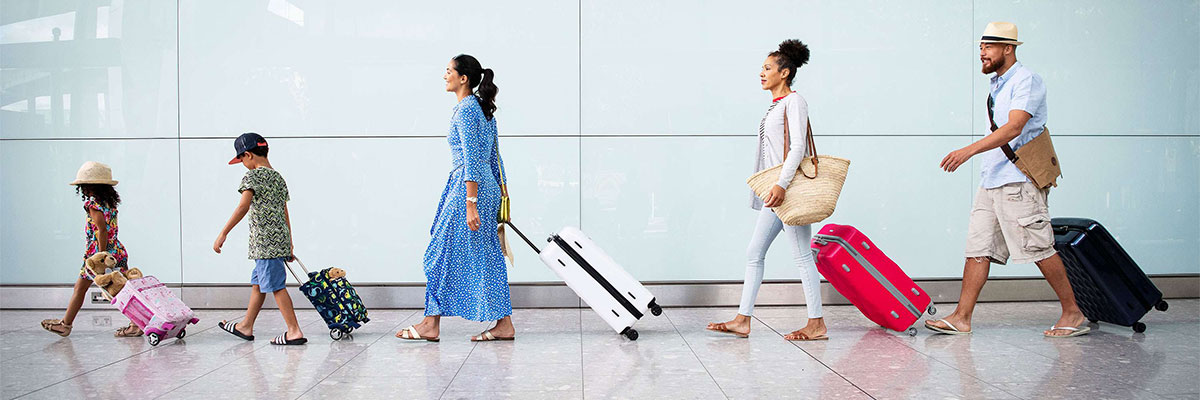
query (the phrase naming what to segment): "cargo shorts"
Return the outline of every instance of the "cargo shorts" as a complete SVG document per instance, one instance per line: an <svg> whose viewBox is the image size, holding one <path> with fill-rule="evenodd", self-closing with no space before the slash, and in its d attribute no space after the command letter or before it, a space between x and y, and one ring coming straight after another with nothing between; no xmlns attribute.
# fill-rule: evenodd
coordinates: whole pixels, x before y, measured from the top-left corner
<svg viewBox="0 0 1200 400"><path fill-rule="evenodd" d="M1054 255L1054 236L1048 212L1048 190L1040 189L1030 182L1021 182L990 189L980 188L976 195L969 220L965 253L966 258L988 257L993 263L1006 264L1011 256L1013 262L1020 264L1038 262Z"/></svg>

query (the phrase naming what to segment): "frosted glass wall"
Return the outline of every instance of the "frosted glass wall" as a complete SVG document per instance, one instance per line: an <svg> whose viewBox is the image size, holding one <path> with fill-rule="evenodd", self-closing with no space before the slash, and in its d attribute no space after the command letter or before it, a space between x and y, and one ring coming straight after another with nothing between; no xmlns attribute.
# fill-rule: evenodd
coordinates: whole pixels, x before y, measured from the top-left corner
<svg viewBox="0 0 1200 400"><path fill-rule="evenodd" d="M1104 222L1148 273L1200 273L1200 74L1200 1L879 1L727 2L563 1L426 3L384 1L0 1L0 284L70 283L84 249L81 204L68 183L85 160L108 162L121 182L121 239L130 250L131 263L169 282L242 284L249 276L244 225L233 231L222 255L212 253L212 242L237 202L236 186L245 168L227 165L233 136L253 130L271 138L272 162L288 179L297 252L310 267L341 266L358 282L420 282L429 228L450 164L445 136L454 96L444 92L441 76L450 56L468 52L496 71L500 92L498 117L516 221L536 241L564 225L579 225L641 280L741 280L745 246L755 221L744 180L752 171L757 126L772 97L759 89L757 73L765 54L784 38L800 38L812 48L812 62L801 70L793 87L809 100L819 151L852 159L851 173L832 222L853 224L864 230L914 277L959 277L967 216L978 179L977 164L948 175L936 168L943 155L985 134L988 78L980 73L975 40L989 20L1010 20L1020 27L1019 59L1047 81L1050 119L1066 177L1050 196L1052 216L1088 216ZM509 272L512 281L551 281L555 278L514 235L517 263ZM786 246L776 246L769 255L767 279L797 279ZM1037 276L1032 264L993 268L995 275Z"/></svg>

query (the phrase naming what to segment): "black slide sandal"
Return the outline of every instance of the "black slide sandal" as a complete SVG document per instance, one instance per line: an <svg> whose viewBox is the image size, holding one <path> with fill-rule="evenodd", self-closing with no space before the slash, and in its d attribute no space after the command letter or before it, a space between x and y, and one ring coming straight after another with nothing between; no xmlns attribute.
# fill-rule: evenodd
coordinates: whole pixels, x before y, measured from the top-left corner
<svg viewBox="0 0 1200 400"><path fill-rule="evenodd" d="M286 339L286 332L271 340L269 344L276 345L303 345L307 343L307 339L303 337L295 339Z"/></svg>
<svg viewBox="0 0 1200 400"><path fill-rule="evenodd" d="M249 341L254 341L254 335L247 335L242 333L236 329L236 322L232 323L226 321L222 321L218 323L218 327L222 330L232 334L242 339Z"/></svg>

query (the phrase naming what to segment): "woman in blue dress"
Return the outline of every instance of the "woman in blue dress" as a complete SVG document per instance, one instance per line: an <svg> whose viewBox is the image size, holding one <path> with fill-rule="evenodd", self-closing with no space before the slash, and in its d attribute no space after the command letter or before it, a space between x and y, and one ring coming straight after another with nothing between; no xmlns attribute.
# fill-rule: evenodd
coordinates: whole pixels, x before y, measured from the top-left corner
<svg viewBox="0 0 1200 400"><path fill-rule="evenodd" d="M497 88L493 82L494 74L491 69L482 68L477 59L468 55L458 55L449 62L444 76L446 91L455 93L459 101L455 107L447 137L452 157L452 168L431 229L431 239L424 257L424 268L427 279L425 307L425 318L419 323L397 332L396 336L400 339L438 341L440 317L456 316L475 321L496 321L495 326L470 339L474 341L512 340L516 331L511 321L511 306L506 267L497 230L497 220L502 195L506 197L506 187L502 181L503 164L498 151L496 122L494 117Z"/></svg>

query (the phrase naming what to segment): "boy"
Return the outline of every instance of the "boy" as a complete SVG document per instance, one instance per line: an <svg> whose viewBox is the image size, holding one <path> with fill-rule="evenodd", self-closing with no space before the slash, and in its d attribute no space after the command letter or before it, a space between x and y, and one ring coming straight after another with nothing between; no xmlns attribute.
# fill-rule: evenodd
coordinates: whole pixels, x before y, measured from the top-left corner
<svg viewBox="0 0 1200 400"><path fill-rule="evenodd" d="M236 139L234 145L236 156L228 164L242 163L249 171L244 175L239 188L241 199L236 209L213 245L213 250L219 254L228 234L248 212L250 213L249 258L255 260L255 267L251 275L252 292L244 320L238 323L223 321L218 324L219 328L245 340L253 340L254 323L266 297L266 293L272 293L287 326L287 331L271 340L271 345L304 345L307 341L300 329L286 285L285 263L294 259L289 217L286 202L290 200L285 181L281 175L273 169L267 157L268 151L267 141L261 136L252 132L243 134Z"/></svg>

